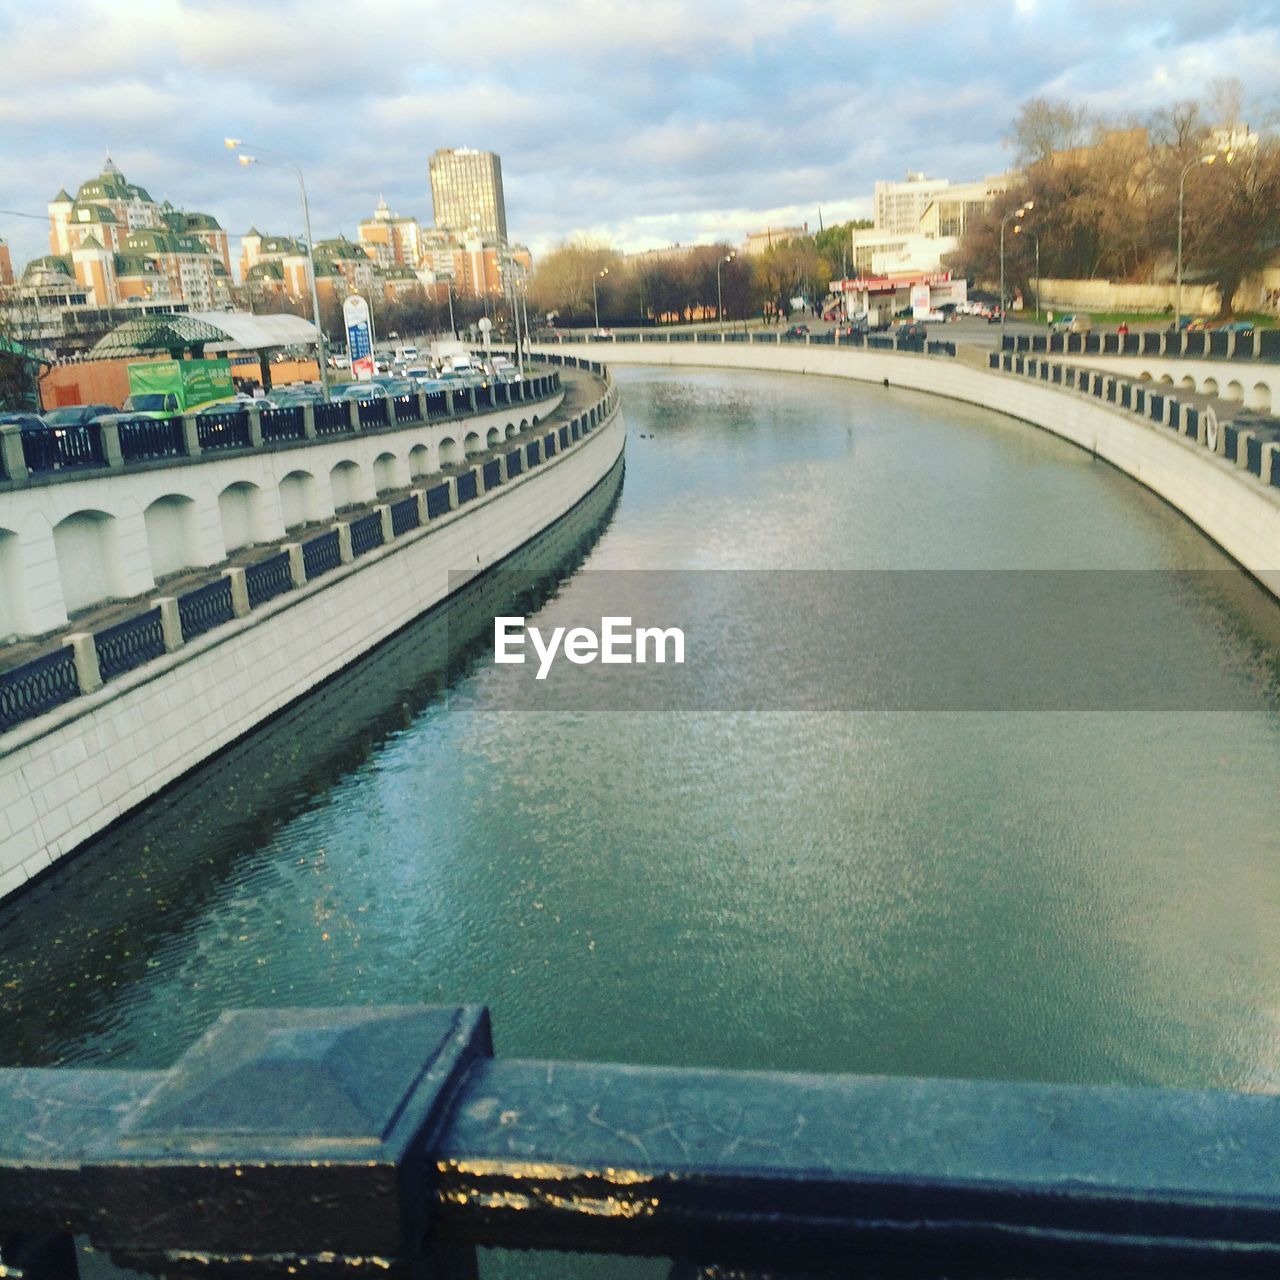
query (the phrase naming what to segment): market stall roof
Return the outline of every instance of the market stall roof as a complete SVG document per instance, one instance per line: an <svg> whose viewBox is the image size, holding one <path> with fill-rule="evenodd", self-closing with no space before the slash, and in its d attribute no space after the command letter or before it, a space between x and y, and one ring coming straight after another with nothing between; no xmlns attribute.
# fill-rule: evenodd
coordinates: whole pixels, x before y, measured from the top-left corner
<svg viewBox="0 0 1280 1280"><path fill-rule="evenodd" d="M288 346L315 344L318 332L312 323L292 315L256 316L246 312L209 311L184 314L152 314L140 316L125 322L99 340L90 353L95 358L168 352L175 355L189 349L203 355L231 351L256 351Z"/></svg>
<svg viewBox="0 0 1280 1280"><path fill-rule="evenodd" d="M192 318L221 330L226 337L205 344L205 352L262 350L280 347L314 345L317 340L317 329L310 321L290 314L256 315L246 312L209 311L192 313Z"/></svg>

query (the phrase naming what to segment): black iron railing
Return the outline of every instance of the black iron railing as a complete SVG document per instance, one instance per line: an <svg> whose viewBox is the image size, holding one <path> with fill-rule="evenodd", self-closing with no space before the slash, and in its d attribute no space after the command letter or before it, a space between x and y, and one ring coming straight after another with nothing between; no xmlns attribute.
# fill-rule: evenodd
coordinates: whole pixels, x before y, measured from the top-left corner
<svg viewBox="0 0 1280 1280"><path fill-rule="evenodd" d="M363 1267L405 1275L473 1275L475 1245L675 1258L678 1275L715 1274L896 1277L900 1280L994 1277L1264 1278L1280 1274L1280 1098L1218 1092L750 1072L494 1058L487 1011L472 1007L252 1011L227 1014L169 1071L0 1070L0 1232L10 1265L25 1245L30 1280L67 1276L75 1255L55 1237L82 1232L125 1264L174 1275L363 1274Z"/></svg>
<svg viewBox="0 0 1280 1280"><path fill-rule="evenodd" d="M501 469L500 462L496 459L490 459L483 464L482 472L486 491L498 486L501 481Z"/></svg>
<svg viewBox="0 0 1280 1280"><path fill-rule="evenodd" d="M391 504L390 508L391 514L393 535L397 537L420 526L420 513L418 500L414 497L409 497Z"/></svg>
<svg viewBox="0 0 1280 1280"><path fill-rule="evenodd" d="M165 650L160 611L157 607L93 634L100 677L105 681L127 672L163 654Z"/></svg>
<svg viewBox="0 0 1280 1280"><path fill-rule="evenodd" d="M380 426L385 426L389 424L386 398L362 399L356 402L359 424L364 428Z"/></svg>
<svg viewBox="0 0 1280 1280"><path fill-rule="evenodd" d="M395 419L397 423L417 422L422 420L417 394L397 395L393 401Z"/></svg>
<svg viewBox="0 0 1280 1280"><path fill-rule="evenodd" d="M250 606L256 607L279 595L292 589L293 583L288 552L281 552L250 565L245 568L246 590Z"/></svg>
<svg viewBox="0 0 1280 1280"><path fill-rule="evenodd" d="M302 549L305 574L309 580L337 568L341 563L341 551L338 531L332 530L302 543Z"/></svg>
<svg viewBox="0 0 1280 1280"><path fill-rule="evenodd" d="M24 721L40 715L79 696L80 692L73 654L70 648L63 647L0 674L0 731L6 730Z"/></svg>
<svg viewBox="0 0 1280 1280"><path fill-rule="evenodd" d="M352 429L348 414L347 401L336 401L328 403L318 403L313 406L314 422L317 436L328 436L350 432Z"/></svg>
<svg viewBox="0 0 1280 1280"><path fill-rule="evenodd" d="M375 512L351 521L349 528L353 556L358 557L383 545L383 531L381 515Z"/></svg>
<svg viewBox="0 0 1280 1280"><path fill-rule="evenodd" d="M305 419L303 407L299 405L266 408L262 410L259 421L262 441L266 443L290 440L300 440L305 438Z"/></svg>
<svg viewBox="0 0 1280 1280"><path fill-rule="evenodd" d="M223 578L187 592L177 598L183 641L188 641L234 618L234 611L230 580Z"/></svg>
<svg viewBox="0 0 1280 1280"><path fill-rule="evenodd" d="M247 409L224 411L197 414L197 440L202 451L212 451L235 448L248 448L252 446Z"/></svg>
<svg viewBox="0 0 1280 1280"><path fill-rule="evenodd" d="M117 421L117 430L122 458L127 462L185 456L187 451L182 419L173 418L160 420L142 417Z"/></svg>
<svg viewBox="0 0 1280 1280"><path fill-rule="evenodd" d="M469 470L458 475L456 482L458 503L461 504L475 499L478 495L477 476L475 470Z"/></svg>
<svg viewBox="0 0 1280 1280"><path fill-rule="evenodd" d="M21 440L24 459L29 472L40 473L85 467L100 467L105 465L100 426L97 422L82 425L62 428L22 428Z"/></svg>
<svg viewBox="0 0 1280 1280"><path fill-rule="evenodd" d="M437 518L447 513L450 509L450 502L449 487L447 483L441 483L427 489L425 495L428 514L429 518Z"/></svg>

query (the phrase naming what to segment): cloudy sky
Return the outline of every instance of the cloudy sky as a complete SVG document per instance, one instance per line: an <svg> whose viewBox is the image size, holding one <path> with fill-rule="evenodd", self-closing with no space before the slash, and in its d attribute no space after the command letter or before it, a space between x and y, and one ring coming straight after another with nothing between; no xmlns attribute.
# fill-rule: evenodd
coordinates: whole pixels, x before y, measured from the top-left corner
<svg viewBox="0 0 1280 1280"><path fill-rule="evenodd" d="M1003 141L1018 103L1037 95L1067 97L1107 113L1140 115L1179 98L1201 95L1214 77L1239 76L1254 123L1280 106L1280 2L1212 5L1202 0L1063 0L490 0L472 5L415 0L0 0L0 207L40 214L54 194L98 173L107 149L129 179L178 205L213 213L235 237L249 228L297 234L301 221L294 181L280 170L240 169L221 143L226 134L288 152L305 169L317 237L354 232L382 194L396 211L431 221L427 158L439 146L473 146L502 155L510 234L540 251L579 233L631 250L677 242L740 241L749 228L868 215L873 182L916 169L962 181L1004 169L1011 155ZM19 261L47 251L44 226L0 214L0 231Z"/></svg>

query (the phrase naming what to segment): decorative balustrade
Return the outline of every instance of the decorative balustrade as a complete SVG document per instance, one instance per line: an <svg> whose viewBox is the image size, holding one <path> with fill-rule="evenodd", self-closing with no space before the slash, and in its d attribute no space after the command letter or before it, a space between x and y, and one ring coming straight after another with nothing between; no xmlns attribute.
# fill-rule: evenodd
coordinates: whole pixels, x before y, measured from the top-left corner
<svg viewBox="0 0 1280 1280"><path fill-rule="evenodd" d="M302 549L306 578L310 580L339 567L341 563L341 552L338 531L332 530L302 543Z"/></svg>
<svg viewBox="0 0 1280 1280"><path fill-rule="evenodd" d="M387 402L385 398L356 400L358 419L361 429L389 425Z"/></svg>
<svg viewBox="0 0 1280 1280"><path fill-rule="evenodd" d="M293 588L293 582L288 552L281 552L247 566L245 570L246 591L250 607L257 607Z"/></svg>
<svg viewBox="0 0 1280 1280"><path fill-rule="evenodd" d="M165 648L160 608L153 608L93 634L100 677L104 682L125 673L163 654Z"/></svg>
<svg viewBox="0 0 1280 1280"><path fill-rule="evenodd" d="M11 670L0 673L0 732L55 708L80 695L73 653L69 647L63 647Z"/></svg>
<svg viewBox="0 0 1280 1280"><path fill-rule="evenodd" d="M224 577L185 593L177 598L177 602L183 639L189 641L234 618L234 611L230 581Z"/></svg>
<svg viewBox="0 0 1280 1280"><path fill-rule="evenodd" d="M264 408L261 412L259 422L263 443L272 443L291 440L301 440L305 438L305 414L301 405Z"/></svg>
<svg viewBox="0 0 1280 1280"><path fill-rule="evenodd" d="M144 417L117 420L116 427L122 457L125 462L133 462L186 456L187 450L182 419L155 419Z"/></svg>
<svg viewBox="0 0 1280 1280"><path fill-rule="evenodd" d="M74 651L69 644L0 675L0 733L77 698L81 692ZM93 634L92 643L101 680L109 680L139 666L167 651L161 609L154 607ZM181 594L176 601L181 642L190 641L235 617L235 595L230 578L224 577ZM139 418L116 424L134 457L168 456L184 442L183 422ZM244 567L245 592L250 609L258 607L296 587L288 551L282 551ZM301 543L302 583L338 568L343 561L340 533L333 528ZM492 456L476 468L461 471L453 481L459 504L479 499L481 475L487 492L500 486L503 479L502 461ZM381 513L372 512L349 522L352 556L362 555L385 543ZM392 537L398 537L422 525L418 498L411 495L390 505ZM422 494L429 519L438 519L452 511L451 485L447 480L427 488ZM523 448L518 444L505 453L505 475L509 482L522 474ZM595 408L602 420L619 403L616 388L610 387ZM559 390L559 376L529 380L549 394ZM588 418L575 419L572 440L587 433ZM277 418L281 431L292 431L299 417ZM235 423L209 423L209 431L236 431ZM535 460L541 460L539 438L528 441ZM315 405L316 409L342 410L345 422L345 404ZM546 435L549 455L555 436Z"/></svg>
<svg viewBox="0 0 1280 1280"><path fill-rule="evenodd" d="M68 427L22 428L21 433L22 451L28 471L32 473L44 473L84 467L100 467L105 465L100 423L92 423L79 426Z"/></svg>
<svg viewBox="0 0 1280 1280"><path fill-rule="evenodd" d="M314 422L317 436L328 436L347 433L352 430L348 409L348 401L335 401L327 403L318 403L313 406Z"/></svg>
<svg viewBox="0 0 1280 1280"><path fill-rule="evenodd" d="M390 504L393 536L398 537L411 530L420 526L421 520L419 505L416 497L409 497Z"/></svg>
<svg viewBox="0 0 1280 1280"><path fill-rule="evenodd" d="M383 545L383 531L381 515L377 511L350 521L350 536L353 556L358 557Z"/></svg>
<svg viewBox="0 0 1280 1280"><path fill-rule="evenodd" d="M196 415L197 441L202 451L213 451L237 448L251 448L252 442L249 427L248 411L244 408L224 411L211 411Z"/></svg>

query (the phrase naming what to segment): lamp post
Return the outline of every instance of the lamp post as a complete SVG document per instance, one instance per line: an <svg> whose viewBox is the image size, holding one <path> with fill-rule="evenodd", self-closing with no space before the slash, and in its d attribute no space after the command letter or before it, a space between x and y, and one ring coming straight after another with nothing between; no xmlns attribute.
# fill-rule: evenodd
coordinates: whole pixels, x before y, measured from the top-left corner
<svg viewBox="0 0 1280 1280"><path fill-rule="evenodd" d="M1014 227L1014 235L1020 234L1025 228L1033 238L1035 250L1035 270L1034 285L1036 322L1038 323L1040 318L1039 293L1040 273L1040 246L1038 232L1032 231L1022 223Z"/></svg>
<svg viewBox="0 0 1280 1280"><path fill-rule="evenodd" d="M1176 296L1175 333L1181 332L1182 302L1183 248L1183 225L1185 182L1190 171L1200 165L1206 165L1214 163L1219 153L1207 153L1189 161L1180 174L1178 194L1176 270ZM1227 157L1228 163L1231 157L1229 152Z"/></svg>
<svg viewBox="0 0 1280 1280"><path fill-rule="evenodd" d="M736 251L732 251L722 258L718 258L716 266L717 298L717 321L718 327L723 328L723 311L721 289L721 269L723 265L733 260L736 256Z"/></svg>
<svg viewBox="0 0 1280 1280"><path fill-rule="evenodd" d="M1005 214L1002 218L1000 226L1000 241L999 245L1000 265L1000 318L1002 347L1005 332L1006 310L1005 285L1005 227L1010 220L1024 218L1025 214L1034 208L1034 200L1026 201L1021 207Z"/></svg>
<svg viewBox="0 0 1280 1280"><path fill-rule="evenodd" d="M609 274L609 268L606 267L594 275L592 280L593 294L593 304L595 319L595 328L598 334L600 327L598 305L598 301L597 282Z"/></svg>
<svg viewBox="0 0 1280 1280"><path fill-rule="evenodd" d="M292 170L296 176L299 184L304 219L313 319L317 332L317 354L324 399L330 400L326 343L320 313L313 253L313 242L305 184L301 169L296 163L282 153L269 148L245 143L242 139L224 138L224 144L228 150L235 151L242 146L251 145L257 150L276 157L283 162L283 166ZM239 163L244 167L262 163L256 156L240 152L238 156Z"/></svg>

